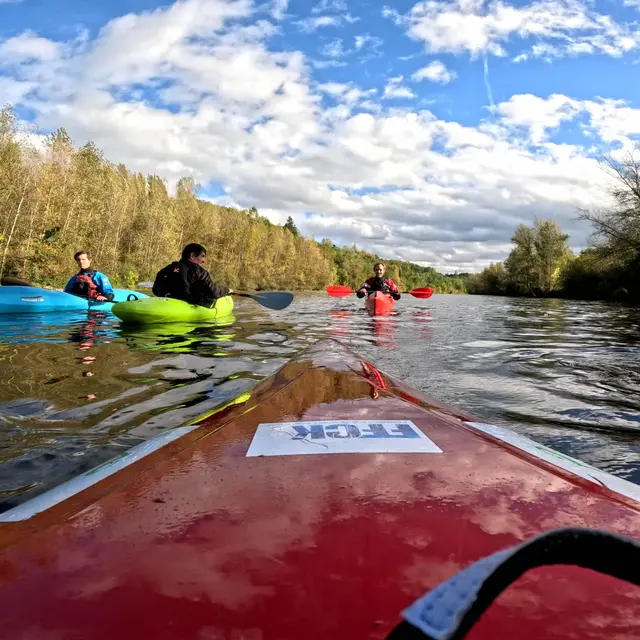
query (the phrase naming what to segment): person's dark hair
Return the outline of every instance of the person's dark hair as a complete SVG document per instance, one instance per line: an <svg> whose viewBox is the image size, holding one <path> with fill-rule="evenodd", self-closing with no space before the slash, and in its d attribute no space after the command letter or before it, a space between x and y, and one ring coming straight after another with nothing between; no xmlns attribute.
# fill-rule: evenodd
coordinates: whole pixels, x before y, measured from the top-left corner
<svg viewBox="0 0 640 640"><path fill-rule="evenodd" d="M188 261L191 256L191 254L195 254L197 256L205 254L205 256L207 252L204 246L196 243L190 243L183 248L182 255L182 260Z"/></svg>
<svg viewBox="0 0 640 640"><path fill-rule="evenodd" d="M383 266L381 267L386 268L386 265L384 263L380 262L379 262L374 265L374 270L379 266Z"/></svg>
<svg viewBox="0 0 640 640"><path fill-rule="evenodd" d="M76 260L76 262L81 255L85 255L91 260L92 258L90 252L83 250L79 251L74 254L74 260Z"/></svg>

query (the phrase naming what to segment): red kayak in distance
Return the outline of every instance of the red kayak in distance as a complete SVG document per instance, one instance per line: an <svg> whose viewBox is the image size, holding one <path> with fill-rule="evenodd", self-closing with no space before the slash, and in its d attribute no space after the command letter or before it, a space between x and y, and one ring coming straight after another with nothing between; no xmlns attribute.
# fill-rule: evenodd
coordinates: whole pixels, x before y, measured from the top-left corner
<svg viewBox="0 0 640 640"><path fill-rule="evenodd" d="M372 315L385 315L390 313L394 310L395 302L391 296L387 295L380 291L377 291L369 294L365 302L365 306L368 312Z"/></svg>
<svg viewBox="0 0 640 640"><path fill-rule="evenodd" d="M110 640L291 640L439 638L545 640L639 638L640 604L636 539L640 536L640 486L606 473L411 389L333 340L321 340L249 391L184 427L173 429L70 481L0 515L0 615L3 638ZM614 536L579 531L576 527L608 532Z"/></svg>

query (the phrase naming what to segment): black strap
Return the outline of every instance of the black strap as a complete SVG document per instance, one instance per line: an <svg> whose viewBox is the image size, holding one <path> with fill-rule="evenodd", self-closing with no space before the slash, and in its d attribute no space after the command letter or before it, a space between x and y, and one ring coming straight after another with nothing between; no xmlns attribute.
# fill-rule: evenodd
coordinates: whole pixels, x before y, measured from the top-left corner
<svg viewBox="0 0 640 640"><path fill-rule="evenodd" d="M636 540L604 531L575 528L565 528L546 532L519 545L496 553L482 559L465 569L423 596L402 613L405 619L388 635L388 640L461 640L502 591L530 569L547 565L573 565L593 570L640 586L640 544Z"/></svg>
<svg viewBox="0 0 640 640"><path fill-rule="evenodd" d="M129 293L127 297L127 301L137 300L139 299L137 295L133 293Z"/></svg>

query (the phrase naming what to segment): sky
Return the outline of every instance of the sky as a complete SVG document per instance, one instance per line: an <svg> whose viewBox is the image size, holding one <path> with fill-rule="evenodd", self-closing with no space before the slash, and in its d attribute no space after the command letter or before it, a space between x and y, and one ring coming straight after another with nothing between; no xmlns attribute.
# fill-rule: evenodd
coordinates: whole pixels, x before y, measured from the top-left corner
<svg viewBox="0 0 640 640"><path fill-rule="evenodd" d="M0 0L0 102L12 104L22 121L45 134L63 126L79 146L92 139L111 162L124 163L132 170L164 176L171 188L181 176L193 176L201 186L201 197L220 204L258 209L261 214L282 225L290 215L304 235L370 250L385 258L409 260L447 272L478 270L509 255L511 237L518 223L533 224L534 216L558 220L576 252L587 245L590 227L577 217L578 209L608 206L607 176L597 162L605 154L626 154L640 137L640 0L540 0L513 2L473 0L377 2L373 0L183 0L161 4L150 0L113 0L107 4L72 0Z"/></svg>

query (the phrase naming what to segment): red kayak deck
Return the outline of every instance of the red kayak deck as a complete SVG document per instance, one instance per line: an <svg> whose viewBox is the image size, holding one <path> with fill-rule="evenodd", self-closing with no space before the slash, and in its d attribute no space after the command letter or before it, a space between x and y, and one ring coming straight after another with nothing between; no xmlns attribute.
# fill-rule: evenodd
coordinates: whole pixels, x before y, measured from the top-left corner
<svg viewBox="0 0 640 640"><path fill-rule="evenodd" d="M384 374L337 343L329 340L319 343L260 384L245 398L208 418L176 440L148 454L134 453L120 470L64 500L55 491L2 515L0 526L0 610L3 637L14 639L141 639L167 640L385 638L401 619L401 611L428 590L480 558L549 529L568 525L596 528L636 537L640 535L640 487L586 466L419 394ZM577 567L557 566L531 570L505 591L467 635L470 640L506 638L564 640L638 637L640 589L619 580Z"/></svg>
<svg viewBox="0 0 640 640"><path fill-rule="evenodd" d="M395 302L392 297L379 291L376 291L369 295L366 300L365 305L368 312L373 315L384 315L394 311Z"/></svg>

